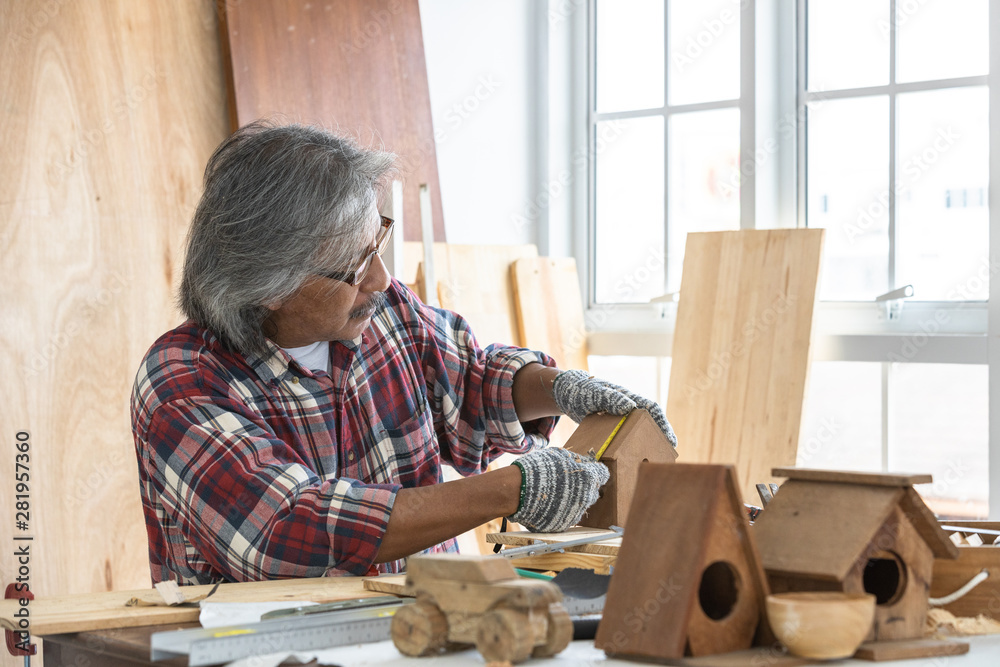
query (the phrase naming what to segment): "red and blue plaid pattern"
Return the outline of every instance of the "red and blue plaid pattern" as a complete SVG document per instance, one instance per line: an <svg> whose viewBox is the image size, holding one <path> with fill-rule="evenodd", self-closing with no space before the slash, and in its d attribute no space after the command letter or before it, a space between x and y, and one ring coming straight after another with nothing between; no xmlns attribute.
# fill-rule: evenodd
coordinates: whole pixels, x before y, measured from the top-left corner
<svg viewBox="0 0 1000 667"><path fill-rule="evenodd" d="M227 350L213 334L189 321L159 338L150 349L137 374L132 399L132 420L153 582L204 583L402 571L404 560L373 566L398 489L441 483L443 462L465 475L477 474L503 452L522 453L542 444L556 423L552 417L521 427L510 396L514 373L526 363L554 364L547 355L505 345L480 349L466 322L454 313L425 306L406 288L393 280L386 305L359 340L331 343L332 373L310 371L273 345L270 358L247 357ZM455 551L454 539L434 547L434 551Z"/></svg>

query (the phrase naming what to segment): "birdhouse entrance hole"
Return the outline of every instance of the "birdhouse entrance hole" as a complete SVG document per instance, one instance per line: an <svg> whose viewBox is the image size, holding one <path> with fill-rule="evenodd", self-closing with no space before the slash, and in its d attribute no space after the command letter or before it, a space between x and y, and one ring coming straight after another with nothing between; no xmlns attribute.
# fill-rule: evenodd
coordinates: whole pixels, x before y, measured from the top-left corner
<svg viewBox="0 0 1000 667"><path fill-rule="evenodd" d="M710 619L718 621L727 617L736 605L739 594L740 581L738 572L726 561L715 561L704 570L699 587L699 602L703 611Z"/></svg>
<svg viewBox="0 0 1000 667"><path fill-rule="evenodd" d="M863 575L863 586L865 591L876 596L876 605L891 605L898 601L906 587L906 576L905 565L896 554L889 552L880 552L868 560Z"/></svg>

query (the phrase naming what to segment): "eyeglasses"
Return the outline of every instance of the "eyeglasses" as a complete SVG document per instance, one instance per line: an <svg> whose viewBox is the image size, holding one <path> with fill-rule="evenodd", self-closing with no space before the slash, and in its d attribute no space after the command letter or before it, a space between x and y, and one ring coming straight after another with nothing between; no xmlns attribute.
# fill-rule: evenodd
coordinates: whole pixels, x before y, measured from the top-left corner
<svg viewBox="0 0 1000 667"><path fill-rule="evenodd" d="M375 246L364 258L353 272L334 272L319 274L324 277L347 283L352 286L357 286L364 280L376 255L382 255L388 246L394 226L394 220L385 216L381 216L381 228L375 242Z"/></svg>

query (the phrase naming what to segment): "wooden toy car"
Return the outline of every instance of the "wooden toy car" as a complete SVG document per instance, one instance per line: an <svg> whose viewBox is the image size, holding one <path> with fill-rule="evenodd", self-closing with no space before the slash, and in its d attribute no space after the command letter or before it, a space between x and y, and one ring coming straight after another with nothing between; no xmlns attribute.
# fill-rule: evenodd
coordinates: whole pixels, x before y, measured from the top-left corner
<svg viewBox="0 0 1000 667"><path fill-rule="evenodd" d="M473 644L487 661L519 662L531 656L544 657L555 655L564 649L572 639L573 629L571 619L562 604L562 595L557 586L548 582L519 578L508 559L485 556L463 556L455 554L427 554L409 558L406 582L407 593L416 596L416 601L396 612L392 622L391 635L397 649L408 657L432 655L448 648L459 648Z"/></svg>

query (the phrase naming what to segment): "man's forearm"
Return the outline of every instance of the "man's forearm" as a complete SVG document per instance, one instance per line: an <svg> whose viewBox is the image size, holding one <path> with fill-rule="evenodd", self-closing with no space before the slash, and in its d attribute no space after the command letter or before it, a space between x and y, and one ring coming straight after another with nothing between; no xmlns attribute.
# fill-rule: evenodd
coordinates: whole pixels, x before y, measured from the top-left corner
<svg viewBox="0 0 1000 667"><path fill-rule="evenodd" d="M519 421L526 422L545 417L554 416L562 414L557 406L552 393L552 385L555 378L559 373L559 369L548 367L540 363L530 363L517 371L513 377L512 398Z"/></svg>
<svg viewBox="0 0 1000 667"><path fill-rule="evenodd" d="M401 489L397 494L375 562L380 563L399 559L421 551L474 528L490 520L515 513L518 509L520 499L521 473L517 466L510 466L472 477L426 487Z"/></svg>

